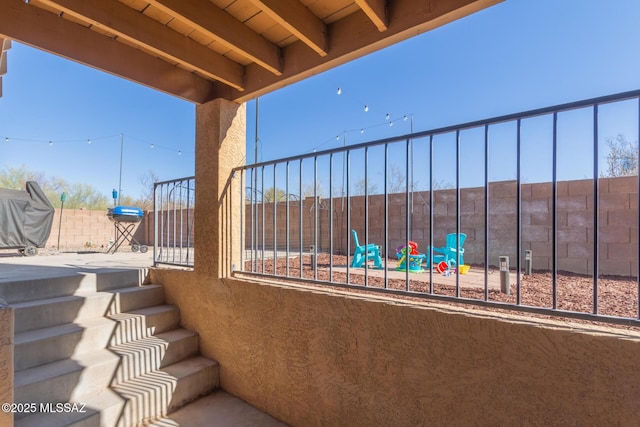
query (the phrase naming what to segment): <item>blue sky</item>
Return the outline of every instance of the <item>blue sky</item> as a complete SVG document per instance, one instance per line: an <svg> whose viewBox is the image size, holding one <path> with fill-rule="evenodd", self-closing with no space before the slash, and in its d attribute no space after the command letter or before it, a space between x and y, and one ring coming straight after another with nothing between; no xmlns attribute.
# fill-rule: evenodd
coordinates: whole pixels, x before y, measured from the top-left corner
<svg viewBox="0 0 640 427"><path fill-rule="evenodd" d="M341 146L346 138L347 145L410 132L410 120L401 120L404 115L412 116L414 131L444 126L640 88L640 32L636 31L640 16L640 1L630 0L508 0L489 9L260 98L259 125L259 161ZM72 182L88 183L109 197L118 184L121 134L124 140L122 192L135 197L141 192L140 176L151 170L162 180L188 176L194 173L195 108L192 104L72 62L14 43L8 54L8 74L3 77L3 96L0 100L0 168L21 166ZM247 162L254 161L255 101L247 104ZM620 131L637 141L636 126L611 127L611 136ZM389 114L395 126L389 126L385 116Z"/></svg>

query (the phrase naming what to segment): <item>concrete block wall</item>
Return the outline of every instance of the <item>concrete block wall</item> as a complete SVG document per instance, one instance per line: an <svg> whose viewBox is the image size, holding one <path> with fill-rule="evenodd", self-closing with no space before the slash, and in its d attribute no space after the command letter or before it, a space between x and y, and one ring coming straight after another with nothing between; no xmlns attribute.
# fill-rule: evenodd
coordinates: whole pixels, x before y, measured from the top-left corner
<svg viewBox="0 0 640 427"><path fill-rule="evenodd" d="M110 242L113 242L115 238L115 230L114 223L109 220L104 210L64 209L65 210L56 209L55 212L51 232L48 240L46 244L46 249L57 249L59 240L59 250L77 250L81 249L94 250L106 249ZM148 244L146 233L139 233L138 230L145 231L146 227L141 223L136 225L134 236L144 244ZM153 237L153 231L148 235ZM147 218L148 214L144 217Z"/></svg>
<svg viewBox="0 0 640 427"><path fill-rule="evenodd" d="M633 177L601 178L598 183L598 269L600 274L609 275L636 276L638 268L638 177ZM594 267L594 185L592 180L558 181L556 195L557 250L558 270L592 275ZM532 250L533 269L548 270L553 267L553 189L551 183L521 184L521 231L523 258L525 250ZM364 196L351 197L348 206L350 215L347 223L347 202L337 197L333 202L333 248L335 252L353 252L350 230L355 228L363 245L365 238L365 207L368 211L368 241L380 244L384 242L384 226L385 202L383 194L368 197L368 206ZM512 267L516 265L517 243L517 186L515 181L490 183L489 190L488 250L490 265L497 265L499 256L509 256ZM406 194L390 194L387 201L389 242L387 252L391 254L407 239L407 206L409 206L410 240L417 242L421 251L425 253L430 242L430 192L415 192L407 205ZM459 206L461 232L467 234L465 245L465 263L483 265L485 255L485 188L461 188ZM312 197L303 201L302 229L304 250L314 243L315 210L317 205L319 251L329 250L331 204L329 200L322 199L315 203ZM444 245L446 234L455 232L458 207L456 190L436 190L433 195L433 240L436 247ZM300 250L300 202L289 202L289 223L286 222L286 203L280 202L277 206L275 223L278 250L285 250L288 235L291 250ZM273 204L267 203L264 207L264 217L261 205L254 205L253 216L258 220L253 236L261 249L263 232L265 249L273 249L274 225ZM251 206L247 205L245 220L245 243L251 248Z"/></svg>

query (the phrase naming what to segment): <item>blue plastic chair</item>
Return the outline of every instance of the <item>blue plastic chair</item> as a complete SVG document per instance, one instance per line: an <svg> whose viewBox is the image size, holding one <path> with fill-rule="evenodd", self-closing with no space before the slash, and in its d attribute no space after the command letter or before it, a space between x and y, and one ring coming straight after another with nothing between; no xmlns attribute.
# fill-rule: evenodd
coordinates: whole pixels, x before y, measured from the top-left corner
<svg viewBox="0 0 640 427"><path fill-rule="evenodd" d="M459 236L460 249L457 251L457 242L456 233L447 234L445 246L441 247L433 247L433 264L435 265L443 261L450 265L457 265L457 260L455 259L459 256L460 265L464 265L464 250L463 246L467 236L465 233L460 233ZM430 264L430 246L427 249L427 268Z"/></svg>
<svg viewBox="0 0 640 427"><path fill-rule="evenodd" d="M364 263L369 261L373 259L375 268L382 269L382 260L380 254L380 247L372 243L369 244L365 247L364 245L360 245L356 231L352 229L352 233L355 245L354 254L351 266L355 268L362 267Z"/></svg>

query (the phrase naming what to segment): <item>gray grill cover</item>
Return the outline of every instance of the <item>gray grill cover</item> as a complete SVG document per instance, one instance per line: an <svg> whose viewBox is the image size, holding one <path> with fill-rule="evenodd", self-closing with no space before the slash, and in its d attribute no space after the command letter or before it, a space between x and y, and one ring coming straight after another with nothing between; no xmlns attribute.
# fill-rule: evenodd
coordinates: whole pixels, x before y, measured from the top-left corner
<svg viewBox="0 0 640 427"><path fill-rule="evenodd" d="M26 191L0 189L0 248L21 248L32 246L40 248L44 247L50 235L54 213L53 207L37 183L29 180L26 184Z"/></svg>

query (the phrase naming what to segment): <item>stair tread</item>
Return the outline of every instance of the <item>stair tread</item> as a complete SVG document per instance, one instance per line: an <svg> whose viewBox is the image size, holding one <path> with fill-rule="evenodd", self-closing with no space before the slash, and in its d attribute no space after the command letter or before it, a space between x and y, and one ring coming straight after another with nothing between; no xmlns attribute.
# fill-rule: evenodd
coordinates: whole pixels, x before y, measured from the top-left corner
<svg viewBox="0 0 640 427"><path fill-rule="evenodd" d="M97 318L83 319L72 323L68 323L16 333L15 336L14 344L17 345L24 343L31 342L54 336L75 333L81 333L91 328L106 327L114 327L117 325L115 320L104 317L95 317Z"/></svg>
<svg viewBox="0 0 640 427"><path fill-rule="evenodd" d="M173 330L161 333L133 341L112 346L109 347L110 350L117 353L122 352L130 352L131 349L139 349L142 347L153 346L166 344L177 341L181 339L199 335L195 332L182 328L178 328Z"/></svg>
<svg viewBox="0 0 640 427"><path fill-rule="evenodd" d="M109 363L120 358L119 356L106 349L101 349L74 357L56 361L18 371L14 373L14 389L24 386L71 373L82 370L86 367L95 366L104 363Z"/></svg>
<svg viewBox="0 0 640 427"><path fill-rule="evenodd" d="M24 418L15 420L15 427L39 427L43 426L52 427L65 427L113 407L117 408L124 404L124 398L117 393L109 389L105 389L97 393L90 394L83 396L81 400L76 399L79 404L84 404L84 407L79 407L77 411L62 412L53 414L49 412L39 412Z"/></svg>
<svg viewBox="0 0 640 427"><path fill-rule="evenodd" d="M145 390L150 391L158 389L164 389L168 383L174 383L180 379L196 373L205 368L219 365L216 361L197 355L171 365L139 376L128 380L120 384L113 385L112 388L123 395L127 396L140 394L140 390Z"/></svg>
<svg viewBox="0 0 640 427"><path fill-rule="evenodd" d="M118 320L123 319L140 316L146 316L153 315L165 312L177 310L176 306L168 304L161 304L155 306L137 309L126 312L108 315L107 317Z"/></svg>
<svg viewBox="0 0 640 427"><path fill-rule="evenodd" d="M286 425L242 400L221 390L217 390L210 394L190 403L169 415L149 423L146 427L176 427L180 426L199 427L216 427L239 426L266 427L286 427Z"/></svg>

